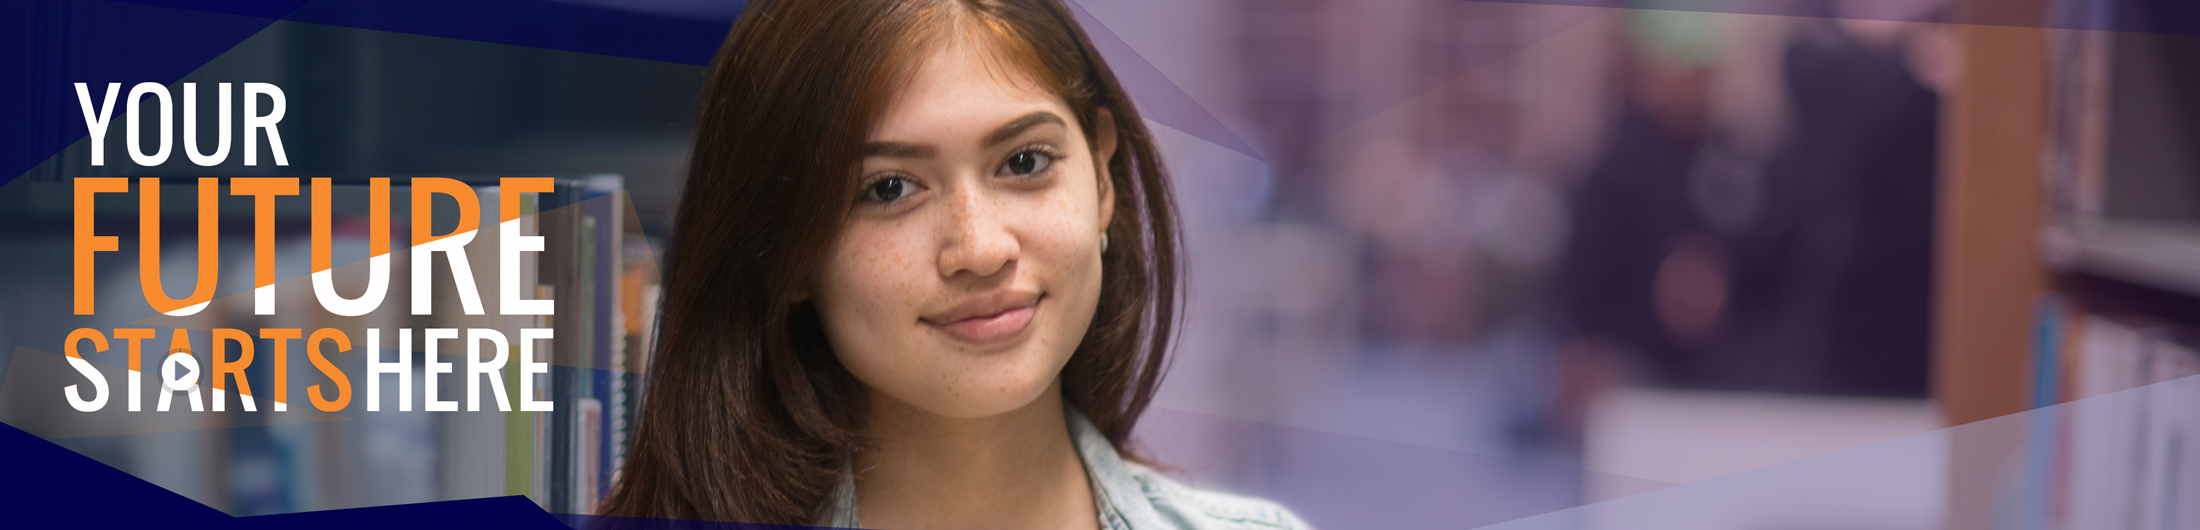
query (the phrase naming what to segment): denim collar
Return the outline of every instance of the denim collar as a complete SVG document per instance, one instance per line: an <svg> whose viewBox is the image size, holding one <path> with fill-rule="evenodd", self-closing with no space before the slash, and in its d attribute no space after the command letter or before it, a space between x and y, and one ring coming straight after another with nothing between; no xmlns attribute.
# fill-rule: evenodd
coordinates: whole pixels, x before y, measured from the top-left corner
<svg viewBox="0 0 2200 530"><path fill-rule="evenodd" d="M1084 464L1102 528L1106 530L1124 530L1166 528L1130 468L1104 434L1078 409L1065 403L1065 417L1072 440ZM843 478L831 502L832 509L819 525L839 528L859 528L853 473L844 468Z"/></svg>

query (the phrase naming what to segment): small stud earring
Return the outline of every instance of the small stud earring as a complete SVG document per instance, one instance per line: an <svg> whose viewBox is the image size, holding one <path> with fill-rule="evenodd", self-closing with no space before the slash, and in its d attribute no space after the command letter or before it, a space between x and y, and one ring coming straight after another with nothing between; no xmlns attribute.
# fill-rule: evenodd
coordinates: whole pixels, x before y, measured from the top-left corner
<svg viewBox="0 0 2200 530"><path fill-rule="evenodd" d="M1108 246L1108 239L1107 235L1103 232L1100 238L1100 249L1103 253L1107 250Z"/></svg>

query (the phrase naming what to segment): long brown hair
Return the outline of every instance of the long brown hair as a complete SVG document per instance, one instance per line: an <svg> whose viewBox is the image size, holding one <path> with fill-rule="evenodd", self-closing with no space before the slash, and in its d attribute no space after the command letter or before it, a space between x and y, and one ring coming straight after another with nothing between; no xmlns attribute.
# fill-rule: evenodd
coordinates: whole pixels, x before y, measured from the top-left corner
<svg viewBox="0 0 2200 530"><path fill-rule="evenodd" d="M1061 375L1064 393L1120 450L1161 380L1177 314L1179 241L1173 202L1153 139L1119 83L1060 0L760 0L749 3L717 55L702 101L688 175L672 235L654 363L626 464L602 510L604 515L808 525L818 518L850 457L863 447L864 386L844 369L828 346L814 309L800 299L800 288L832 248L853 202L861 146L918 52L952 31L974 30L993 39L1011 60L1065 101L1094 145L1103 111L1114 121L1118 150L1106 163L1117 199L1103 259L1103 286L1094 320Z"/></svg>

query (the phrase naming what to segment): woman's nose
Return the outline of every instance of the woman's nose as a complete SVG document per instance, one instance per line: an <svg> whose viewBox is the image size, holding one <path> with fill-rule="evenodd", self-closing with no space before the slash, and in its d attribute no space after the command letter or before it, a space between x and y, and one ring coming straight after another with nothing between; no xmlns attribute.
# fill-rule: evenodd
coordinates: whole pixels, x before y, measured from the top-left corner
<svg viewBox="0 0 2200 530"><path fill-rule="evenodd" d="M1020 252L1019 243L1005 222L1001 199L981 190L965 188L949 194L949 212L943 249L938 260L942 278L952 278L966 273L978 278L990 277L1006 269L1015 262Z"/></svg>

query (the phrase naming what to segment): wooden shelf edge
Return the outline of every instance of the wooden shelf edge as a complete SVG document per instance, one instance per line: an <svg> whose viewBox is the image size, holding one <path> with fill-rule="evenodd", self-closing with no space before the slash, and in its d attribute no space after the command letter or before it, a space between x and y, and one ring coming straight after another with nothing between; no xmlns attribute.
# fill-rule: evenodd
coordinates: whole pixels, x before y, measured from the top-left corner
<svg viewBox="0 0 2200 530"><path fill-rule="evenodd" d="M2095 222L2069 231L2071 258L2063 268L2069 271L2100 276L2193 298L2200 298L2200 223L2167 221L2119 221Z"/></svg>

